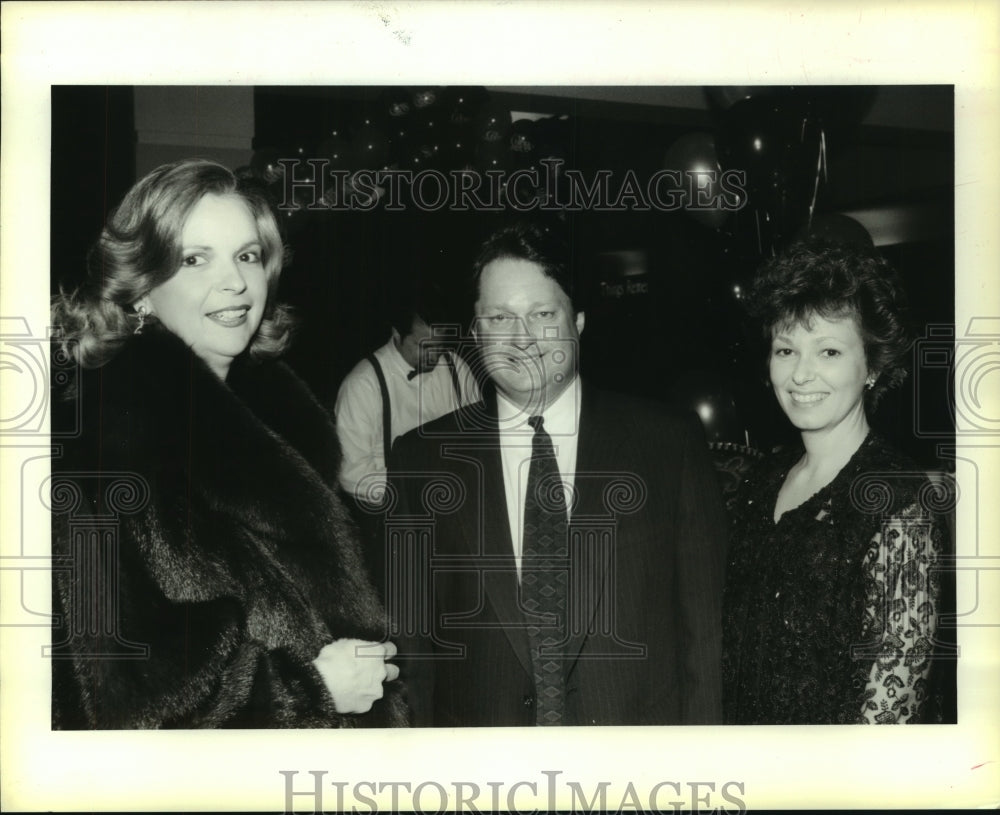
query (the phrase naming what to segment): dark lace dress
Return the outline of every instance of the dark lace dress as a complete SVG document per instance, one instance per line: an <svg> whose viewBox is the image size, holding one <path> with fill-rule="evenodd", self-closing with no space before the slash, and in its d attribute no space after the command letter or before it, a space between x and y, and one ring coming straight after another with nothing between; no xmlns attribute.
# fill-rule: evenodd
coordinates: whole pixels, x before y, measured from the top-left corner
<svg viewBox="0 0 1000 815"><path fill-rule="evenodd" d="M758 466L744 482L735 505L726 580L724 615L724 708L727 723L758 724L887 723L920 721L927 695L940 589L937 570L931 569L944 547L943 532L931 509L942 504L940 490L925 473L872 433L831 483L774 522L773 515L777 494L790 468L802 456L802 448L789 450Z"/></svg>

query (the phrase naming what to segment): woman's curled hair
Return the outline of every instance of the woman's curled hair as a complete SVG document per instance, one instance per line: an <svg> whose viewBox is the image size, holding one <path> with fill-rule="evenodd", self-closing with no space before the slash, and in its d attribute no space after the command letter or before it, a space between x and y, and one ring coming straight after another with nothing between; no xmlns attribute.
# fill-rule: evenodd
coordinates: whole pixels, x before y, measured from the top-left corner
<svg viewBox="0 0 1000 815"><path fill-rule="evenodd" d="M865 393L868 406L873 408L887 389L899 385L906 377L906 359L912 342L904 291L895 270L874 249L846 243L838 243L812 238L793 244L759 270L747 301L747 310L763 330L765 342L769 343L776 330L801 323L807 325L814 315L833 320L851 316L856 320L863 343L868 367L877 376L874 386Z"/></svg>
<svg viewBox="0 0 1000 815"><path fill-rule="evenodd" d="M252 178L238 177L225 166L208 160L188 159L158 167L136 183L113 212L87 257L87 275L84 283L72 292L61 291L52 300L52 320L64 353L72 355L83 368L99 367L112 358L135 330L139 320L132 304L175 274L182 262L181 232L192 209L206 194L233 195L244 201L254 218L259 236L268 291L263 320L248 350L256 358L270 358L282 354L291 339L292 320L289 308L275 302L278 280L287 256L277 220L266 193ZM148 325L155 325L155 317L150 317Z"/></svg>

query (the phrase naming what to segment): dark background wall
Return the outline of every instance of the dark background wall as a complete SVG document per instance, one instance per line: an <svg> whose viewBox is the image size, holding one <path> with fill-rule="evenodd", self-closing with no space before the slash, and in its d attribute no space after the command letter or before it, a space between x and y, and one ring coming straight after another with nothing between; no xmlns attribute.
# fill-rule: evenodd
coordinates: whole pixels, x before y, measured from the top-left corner
<svg viewBox="0 0 1000 815"><path fill-rule="evenodd" d="M609 387L714 410L706 424L718 440L750 440L763 449L788 439L788 429L763 382L763 368L743 317L737 291L748 284L772 237L754 223L752 206L719 222L707 223L684 212L578 212L569 217L588 315L582 350L584 375ZM412 162L428 138L419 128L452 124L442 106L436 117L412 112L404 120L409 131L395 151L393 127L401 122L385 113L388 101L411 98L415 89L287 87L181 89L53 87L52 285L79 280L85 254L110 209L138 176L156 163L188 155L211 155L233 166L252 165L265 154L307 157L328 154L330 142L351 146L356 167L360 132L390 141L379 161ZM826 107L826 169L818 189L816 217L845 212L864 225L877 246L902 274L910 295L918 333L954 320L953 88L933 87L846 89ZM364 352L385 341L388 309L394 295L417 279L436 281L450 295L446 310L463 326L469 317L461 283L479 241L497 221L497 214L418 211L388 212L378 206L369 212L294 213L285 219L293 260L282 280L281 293L300 313L301 331L289 359L324 401L331 401L341 378ZM538 142L532 156L557 155L586 176L608 169L618 179L631 169L641 179L670 164L672 146L690 133L714 134L720 152L755 122L749 114L794 120L780 95L738 120L730 112L741 98L766 98L759 88L732 95L690 88L476 88L478 104L464 133L479 139L481 110L533 113L551 124L546 134L524 128ZM874 424L917 457L931 463L936 450L911 432L916 407L939 424L951 421L946 388L915 387L915 376L880 409ZM620 281L622 252L637 259L641 291L614 297L606 284ZM487 166L479 144L472 152L434 158L435 167ZM781 181L800 190L816 179L816 168L784 168ZM520 157L508 152L503 159L513 169Z"/></svg>

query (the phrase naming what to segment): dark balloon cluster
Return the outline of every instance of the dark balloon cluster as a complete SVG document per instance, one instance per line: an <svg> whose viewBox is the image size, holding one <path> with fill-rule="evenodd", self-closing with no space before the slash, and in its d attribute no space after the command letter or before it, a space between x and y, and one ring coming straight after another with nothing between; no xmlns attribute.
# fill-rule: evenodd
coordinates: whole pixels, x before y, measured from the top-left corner
<svg viewBox="0 0 1000 815"><path fill-rule="evenodd" d="M859 222L824 208L828 184L828 157L848 145L874 98L876 89L863 87L716 86L704 88L709 127L681 134L658 152L636 148L635 155L647 155L646 164L660 162L664 171L660 196L688 201L677 216L677 230L663 230L659 220L651 233L682 235L699 270L712 270L693 294L724 326L717 340L732 371L747 367L742 304L758 264L793 239L809 234L871 245L872 238ZM310 173L322 172L342 179L344 188L330 187L329 210L350 193L365 208L394 201L392 190L372 179L380 170L494 176L499 204L536 201L544 207L567 179L563 172L553 173L554 184L506 183L513 173L523 181L545 175L550 161L575 172L575 135L580 123L567 117L513 116L509 107L482 87L388 88L343 115L344 121L325 126L312 143L257 149L247 171L269 189L281 206L287 230L305 223L309 212L322 212L309 185L287 184L288 159L293 159L296 182L312 181ZM679 406L697 412L715 449L750 448L746 422L722 376L703 370L677 380L673 398ZM724 189L723 179L740 173L737 202ZM673 264L663 263L662 269L686 267L675 255L682 250L671 244ZM629 152L629 137L624 135L614 149ZM539 176L517 171L540 169ZM679 229L689 222L699 225L693 229Z"/></svg>
<svg viewBox="0 0 1000 815"><path fill-rule="evenodd" d="M828 179L828 154L845 144L873 102L876 90L864 87L715 86L704 89L715 132L694 132L680 137L669 147L663 160L668 168L693 171L732 170L744 173L746 198L739 212L739 231L747 234L758 258L769 255L779 246L805 232L811 232L822 211L822 194ZM687 214L705 226L720 230L734 214L733 208L688 209Z"/></svg>
<svg viewBox="0 0 1000 815"><path fill-rule="evenodd" d="M662 167L676 172L677 185L689 184L696 178L699 206L685 206L683 211L704 228L725 231L759 260L805 231L823 214L823 193L828 181L828 154L847 143L874 99L876 89L862 86L714 86L703 89L713 128L683 134L665 148ZM277 191L283 185L285 169L279 160L293 158L320 160L327 173L342 175L347 192L358 171L400 170L415 173L425 170L509 173L539 167L544 159L559 159L568 170L572 165L573 122L567 117L519 118L514 122L510 109L481 86L455 87L387 88L362 111L316 135L317 141L308 145L264 147L255 152L249 170ZM720 178L735 171L741 174L741 201L734 207L730 196L721 195ZM368 183L365 194L377 202L385 192L381 185ZM303 162L296 167L297 180L310 180L311 166ZM671 177L666 177L661 194L670 196ZM540 184L533 194L540 198L545 194ZM289 218L297 211L284 207Z"/></svg>
<svg viewBox="0 0 1000 815"><path fill-rule="evenodd" d="M298 157L321 160L327 174L343 174L349 186L358 171L400 170L417 173L423 170L452 171L510 171L538 167L542 158L569 158L570 123L566 118L553 117L513 121L511 111L481 87L387 88L363 115L329 129L315 145L256 149L248 171L279 192L286 170L279 160ZM296 166L296 180L310 180L308 164ZM383 192L376 186L375 196Z"/></svg>

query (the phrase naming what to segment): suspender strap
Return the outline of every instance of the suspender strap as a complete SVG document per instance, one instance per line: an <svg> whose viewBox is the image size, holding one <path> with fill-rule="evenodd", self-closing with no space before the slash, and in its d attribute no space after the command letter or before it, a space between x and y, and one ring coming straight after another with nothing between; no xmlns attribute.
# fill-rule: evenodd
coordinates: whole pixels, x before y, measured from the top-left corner
<svg viewBox="0 0 1000 815"><path fill-rule="evenodd" d="M387 465L391 448L392 437L391 432L391 411L390 400L386 380L381 366L373 353L369 353L366 358L372 365L375 371L378 381L381 394L383 414L383 440L384 459Z"/></svg>
<svg viewBox="0 0 1000 815"><path fill-rule="evenodd" d="M453 353L449 352L447 356L451 375L453 389L455 397L456 408L459 409L463 406L463 401L461 395L459 376L456 357Z"/></svg>

